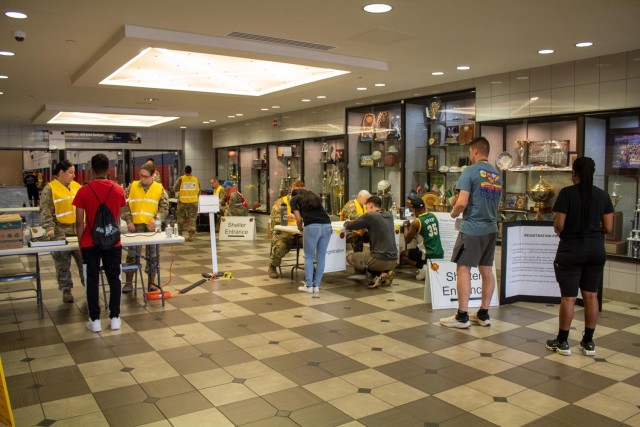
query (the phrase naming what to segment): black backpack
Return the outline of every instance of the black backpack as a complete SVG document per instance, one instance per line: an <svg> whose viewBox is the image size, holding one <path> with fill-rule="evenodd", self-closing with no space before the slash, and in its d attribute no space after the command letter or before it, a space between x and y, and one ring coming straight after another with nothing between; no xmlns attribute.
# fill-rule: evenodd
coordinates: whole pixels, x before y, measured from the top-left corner
<svg viewBox="0 0 640 427"><path fill-rule="evenodd" d="M90 184L87 184L100 204L97 210L94 221L92 234L93 238L94 246L102 250L113 249L120 240L120 232L119 225L114 218L112 213L103 201L101 203L96 193L93 189ZM105 201L107 200L111 191L115 185L113 184L106 196Z"/></svg>

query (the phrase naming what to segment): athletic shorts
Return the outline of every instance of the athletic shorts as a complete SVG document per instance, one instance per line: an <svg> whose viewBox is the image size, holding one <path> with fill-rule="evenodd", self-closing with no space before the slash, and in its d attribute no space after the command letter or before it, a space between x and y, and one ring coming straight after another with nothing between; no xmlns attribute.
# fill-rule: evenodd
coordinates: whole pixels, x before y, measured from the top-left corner
<svg viewBox="0 0 640 427"><path fill-rule="evenodd" d="M396 267L397 263L397 259L387 260L381 260L376 258L372 256L371 252L355 252L351 254L351 260L355 263L358 270L364 270L380 272L384 272L392 270Z"/></svg>
<svg viewBox="0 0 640 427"><path fill-rule="evenodd" d="M417 268L421 268L424 263L427 261L423 259L423 253L417 248L413 248L408 250L408 254L407 254L409 259L417 263Z"/></svg>
<svg viewBox="0 0 640 427"><path fill-rule="evenodd" d="M588 292L597 292L602 284L604 265L606 261L606 254L603 247L596 250L589 249L584 250L558 251L554 261L554 268L557 281L559 285L562 297L577 297L578 293L578 289Z"/></svg>
<svg viewBox="0 0 640 427"><path fill-rule="evenodd" d="M451 261L469 267L488 266L492 266L494 262L494 256L496 243L497 233L493 233L480 236L467 235L459 232L453 251Z"/></svg>

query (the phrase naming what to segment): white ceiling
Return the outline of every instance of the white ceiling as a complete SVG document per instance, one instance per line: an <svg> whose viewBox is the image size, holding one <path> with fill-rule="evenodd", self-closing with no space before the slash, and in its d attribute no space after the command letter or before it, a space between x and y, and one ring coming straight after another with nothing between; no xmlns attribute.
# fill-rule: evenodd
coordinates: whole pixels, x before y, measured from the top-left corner
<svg viewBox="0 0 640 427"><path fill-rule="evenodd" d="M25 21L0 16L0 49L16 52L14 57L0 56L0 73L10 77L0 81L0 123L25 124L43 124L46 115L41 114L47 105L185 112L191 115L160 126L167 127L212 128L214 124L203 125L203 120L216 120L215 125L355 99L487 75L632 50L640 49L640 0L388 0L394 8L390 13L375 15L362 12L362 6L368 2L357 0L102 0L10 0L2 2L2 11L19 10L30 15ZM143 49L148 46L187 49L200 52L253 57L350 70L350 74L259 97L254 97L106 86L97 84ZM329 51L287 47L261 42L246 42L226 36L233 31L333 46ZM17 43L12 35L15 30L24 31L27 36L25 42ZM576 48L575 43L587 40L596 44L588 48ZM556 49L553 55L541 55L536 52L544 48ZM456 71L458 65L470 65L470 71ZM445 71L445 76L433 77L431 71ZM259 111L279 104L280 110ZM158 102L148 103L144 98L159 98ZM360 86L369 87L367 92L355 91ZM374 83L385 83L386 87L376 88ZM227 118L238 113L243 114L241 118Z"/></svg>

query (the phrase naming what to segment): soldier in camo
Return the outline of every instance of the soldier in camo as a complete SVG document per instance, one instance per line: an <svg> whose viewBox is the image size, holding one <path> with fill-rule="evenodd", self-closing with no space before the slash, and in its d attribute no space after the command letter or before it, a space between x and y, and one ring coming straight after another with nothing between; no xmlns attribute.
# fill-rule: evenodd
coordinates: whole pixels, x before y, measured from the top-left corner
<svg viewBox="0 0 640 427"><path fill-rule="evenodd" d="M289 194L285 194L274 202L271 211L270 217L272 234L271 245L271 257L268 272L269 277L275 279L280 278L277 269L281 263L283 257L287 255L299 237L297 234L291 234L273 229L277 225L295 225L295 217L291 211L290 202L291 198ZM287 210L287 219L286 224L281 224L281 206L283 202L286 206ZM298 188L304 188L304 182L297 180L292 183L291 190Z"/></svg>
<svg viewBox="0 0 640 427"><path fill-rule="evenodd" d="M176 194L178 199L177 212L177 219L179 234L188 236L185 241L193 242L196 230L196 222L198 211L198 196L200 192L200 188L198 179L192 175L192 167L188 164L185 168L185 175L180 176L174 185L173 190Z"/></svg>
<svg viewBox="0 0 640 427"><path fill-rule="evenodd" d="M342 210L340 216L340 221L354 221L366 212L366 202L371 195L368 190L361 190L358 194L357 198L349 201L345 205ZM363 250L364 243L368 241L368 237L366 234L366 230L347 231L346 241L352 245L354 252L362 252Z"/></svg>
<svg viewBox="0 0 640 427"><path fill-rule="evenodd" d="M248 216L248 206L242 194L238 192L232 181L226 180L223 184L225 195L221 198L225 201L220 205L225 207L223 216Z"/></svg>
<svg viewBox="0 0 640 427"><path fill-rule="evenodd" d="M154 181L157 182L162 185L162 181L160 173L156 168L156 170L154 174ZM146 163L151 165L155 167L154 161L153 158L148 158L146 162Z"/></svg>
<svg viewBox="0 0 640 427"><path fill-rule="evenodd" d="M155 220L158 219L162 222L166 219L169 211L168 192L162 187L160 199L155 214L155 218L150 217L147 219L134 222L131 207L130 193L135 186L140 187L144 192L148 192L156 181L153 177L155 170L154 166L149 164L144 164L140 169L139 175L140 180L134 181L126 188L125 193L127 200L127 204L123 211L122 218L127 224L128 230L130 233L155 231L159 232L161 230L155 230ZM151 291L160 289L155 282L158 259L157 247L154 245L147 245L145 253L147 260L145 271L148 275L148 288ZM127 252L126 264L130 264L135 263L138 247L129 247L124 248ZM126 273L126 279L121 291L124 293L130 293L133 289L132 285L133 273ZM144 200L139 203L148 204ZM147 210L147 206L142 209Z"/></svg>
<svg viewBox="0 0 640 427"><path fill-rule="evenodd" d="M53 171L54 179L44 186L40 200L41 225L45 231L47 237L56 240L62 240L66 237L76 236L75 223L75 211L72 204L76 192L82 186L73 180L75 172L74 166L66 159L57 164ZM63 291L63 301L67 303L74 303L74 298L71 291L73 287L71 268L71 258L75 259L81 281L84 287L84 278L81 253L79 250L72 251L50 252L54 262L59 290Z"/></svg>

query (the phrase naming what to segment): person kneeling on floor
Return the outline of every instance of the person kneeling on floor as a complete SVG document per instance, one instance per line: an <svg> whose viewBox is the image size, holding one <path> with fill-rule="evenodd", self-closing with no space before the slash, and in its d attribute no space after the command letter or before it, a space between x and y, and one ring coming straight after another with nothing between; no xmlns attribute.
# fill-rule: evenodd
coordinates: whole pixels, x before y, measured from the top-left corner
<svg viewBox="0 0 640 427"><path fill-rule="evenodd" d="M407 249L401 252L401 263L418 268L416 280L424 280L426 276L428 268L428 260L433 259L442 259L444 256L444 252L441 242L438 220L434 214L430 212L426 212L424 201L418 197L409 198L415 218L412 222L406 221L404 231L404 238L406 245L415 238L417 242L417 248Z"/></svg>
<svg viewBox="0 0 640 427"><path fill-rule="evenodd" d="M398 253L395 241L395 230L392 213L381 210L383 200L378 196L370 196L366 202L367 212L354 221L348 221L344 223L346 231L366 229L370 239L370 252L355 252L347 255L347 263L359 272L377 272L381 274L375 278L373 282L367 285L370 289L382 286L388 286L392 284L394 274L393 270L397 264Z"/></svg>

